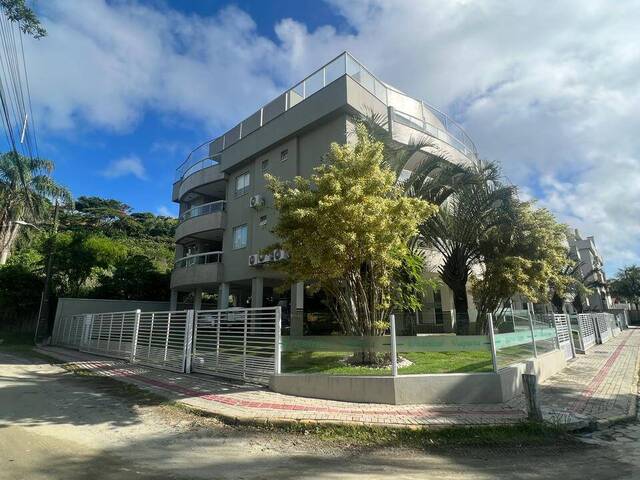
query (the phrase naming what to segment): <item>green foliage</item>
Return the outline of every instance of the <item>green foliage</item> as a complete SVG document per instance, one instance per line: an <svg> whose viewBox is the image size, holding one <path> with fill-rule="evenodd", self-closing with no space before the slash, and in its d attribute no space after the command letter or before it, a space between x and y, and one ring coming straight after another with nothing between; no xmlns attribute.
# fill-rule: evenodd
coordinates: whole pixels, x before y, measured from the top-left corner
<svg viewBox="0 0 640 480"><path fill-rule="evenodd" d="M168 271L162 272L158 271L151 259L142 255L129 255L116 261L112 274L103 273L99 277L98 282L99 286L93 290L91 296L97 298L137 300L156 300L169 297L170 293L169 285L170 281L170 275Z"/></svg>
<svg viewBox="0 0 640 480"><path fill-rule="evenodd" d="M468 334L468 318L467 283L473 267L481 264L483 257L483 247L490 243L489 239L512 222L512 204L516 199L514 187L502 185L498 164L480 162L469 168L464 180L451 185L451 191L445 202L440 205L438 213L421 224L419 228L421 238L425 245L437 251L443 258L438 270L442 281L452 290L457 317L456 322L457 334ZM447 176L443 181L450 181Z"/></svg>
<svg viewBox="0 0 640 480"><path fill-rule="evenodd" d="M421 255L409 251L403 256L399 268L395 270L392 283L392 296L394 308L398 310L414 312L422 309L424 294L427 289L435 290L438 286L436 281L428 279L424 276L424 259Z"/></svg>
<svg viewBox="0 0 640 480"><path fill-rule="evenodd" d="M357 141L355 145L332 144L325 163L316 168L310 179L296 177L292 185L266 176L280 215L273 232L281 239L281 247L289 253L291 258L280 266L292 281L304 280L325 291L332 298L331 306L345 333L357 335L379 335L386 329L388 312L393 302L392 281L408 252L407 241L417 233L417 223L435 211L435 207L422 200L404 197L396 182L396 175L383 165L383 144L372 139L362 124L356 127Z"/></svg>
<svg viewBox="0 0 640 480"><path fill-rule="evenodd" d="M78 198L75 203L75 209L65 210L61 217L61 225L64 230L85 231L89 230L103 233L111 237L120 237L154 239L166 242L173 246L173 237L179 220L169 217L157 216L149 212L131 213L131 207L117 200L83 196Z"/></svg>
<svg viewBox="0 0 640 480"><path fill-rule="evenodd" d="M37 39L41 38L47 35L47 31L41 24L33 10L26 5L26 0L0 0L0 7L10 21L19 23L19 27L24 33L32 36Z"/></svg>
<svg viewBox="0 0 640 480"><path fill-rule="evenodd" d="M535 208L530 202L514 202L512 204L511 221L489 231L480 246L481 259L484 269L482 276L472 277L472 292L479 312L480 324L483 328L486 313L493 312L510 297L518 293L534 302L545 303L549 300L551 284L561 296L571 283L571 278L563 273L571 262L567 254L565 231L567 226L559 224L548 210Z"/></svg>
<svg viewBox="0 0 640 480"><path fill-rule="evenodd" d="M22 223L28 223L39 222L49 216L52 208L51 203L52 199L59 199L65 202L71 202L71 196L68 190L54 182L50 175L53 169L53 163L48 160L37 158L28 158L13 152L8 152L0 155L0 264L5 263L9 256L22 230Z"/></svg>
<svg viewBox="0 0 640 480"><path fill-rule="evenodd" d="M112 267L123 254L123 247L118 241L99 234L83 234L75 232L60 232L53 238L54 264L54 280L59 294L64 295L78 296L89 278L100 271ZM47 242L43 242L43 247L45 247Z"/></svg>
<svg viewBox="0 0 640 480"><path fill-rule="evenodd" d="M0 267L0 311L6 322L9 317L14 317L14 320L18 320L34 312L38 307L42 290L42 277L26 265L12 263Z"/></svg>
<svg viewBox="0 0 640 480"><path fill-rule="evenodd" d="M618 298L630 303L640 304L640 267L636 265L630 265L619 270L615 278L610 283L612 293Z"/></svg>

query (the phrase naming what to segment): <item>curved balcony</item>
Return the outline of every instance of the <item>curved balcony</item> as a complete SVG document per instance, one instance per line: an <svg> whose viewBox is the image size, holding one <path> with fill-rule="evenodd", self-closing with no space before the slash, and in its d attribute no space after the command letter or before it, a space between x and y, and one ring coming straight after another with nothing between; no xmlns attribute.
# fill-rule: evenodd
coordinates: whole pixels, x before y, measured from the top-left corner
<svg viewBox="0 0 640 480"><path fill-rule="evenodd" d="M175 265L171 278L171 288L188 287L222 282L223 274L222 251L215 251L186 256L176 261Z"/></svg>
<svg viewBox="0 0 640 480"><path fill-rule="evenodd" d="M220 169L219 164L213 159L207 159L207 162L199 162L194 168L188 176L174 184L173 197L173 201L189 201L188 194L200 194L218 197L224 197L226 188L225 175Z"/></svg>
<svg viewBox="0 0 640 480"><path fill-rule="evenodd" d="M174 240L178 242L186 237L209 239L210 236L202 235L204 232L208 232L212 230L222 230L226 227L225 200L221 200L196 206L184 212L179 219L180 222L176 229Z"/></svg>
<svg viewBox="0 0 640 480"><path fill-rule="evenodd" d="M176 181L183 179L197 171L206 168L227 148L317 92L344 75L348 75L389 107L400 113L410 116L426 125L421 131L448 144L470 160L475 161L477 154L476 147L461 126L444 113L427 103L409 96L381 81L346 51L337 57L313 73L289 90L261 108L220 137L206 142L194 149L176 171Z"/></svg>

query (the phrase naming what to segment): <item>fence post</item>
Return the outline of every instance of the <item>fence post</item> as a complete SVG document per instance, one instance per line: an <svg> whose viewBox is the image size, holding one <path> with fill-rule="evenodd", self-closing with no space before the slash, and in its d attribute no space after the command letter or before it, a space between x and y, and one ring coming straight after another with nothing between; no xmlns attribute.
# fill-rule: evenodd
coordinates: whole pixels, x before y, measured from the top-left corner
<svg viewBox="0 0 640 480"><path fill-rule="evenodd" d="M78 350L80 350L82 346L88 344L91 337L93 326L93 315L89 314L84 315L82 335Z"/></svg>
<svg viewBox="0 0 640 480"><path fill-rule="evenodd" d="M220 369L219 368L220 343L220 339L221 319L221 313L222 312L218 311L217 319L216 332L216 370Z"/></svg>
<svg viewBox="0 0 640 480"><path fill-rule="evenodd" d="M576 350L574 341L573 336L573 331L572 331L570 315L566 313L564 313L567 324L570 341L570 343L572 351L572 357L576 359Z"/></svg>
<svg viewBox="0 0 640 480"><path fill-rule="evenodd" d="M535 330L533 324L533 307L531 303L527 303L527 308L529 321L530 331L531 332L533 349L534 358L538 358L537 352L537 348L535 340Z"/></svg>
<svg viewBox="0 0 640 480"><path fill-rule="evenodd" d="M167 317L167 323L165 343L163 357L163 362L166 362L168 355L168 350L170 333L171 319L172 313L173 312L169 311ZM185 325L185 336L187 330L186 323ZM188 317L188 312L185 320L187 323ZM184 341L183 343L183 348L184 346Z"/></svg>
<svg viewBox="0 0 640 480"><path fill-rule="evenodd" d="M488 313L488 323L490 343L492 359L493 371L497 373L498 369L497 358L497 353L496 349L494 333L493 316L491 313Z"/></svg>
<svg viewBox="0 0 640 480"><path fill-rule="evenodd" d="M192 357L193 337L195 317L195 313L193 309L186 311L185 328L185 335L183 348L184 368L185 373L191 373L192 367Z"/></svg>
<svg viewBox="0 0 640 480"><path fill-rule="evenodd" d="M522 379L523 387L527 404L527 408L528 418L533 421L538 422L542 421L543 417L540 405L538 393L537 376L533 374L522 373Z"/></svg>
<svg viewBox="0 0 640 480"><path fill-rule="evenodd" d="M275 312L275 333L274 368L274 372L276 375L281 373L281 307L277 306Z"/></svg>
<svg viewBox="0 0 640 480"><path fill-rule="evenodd" d="M140 309L135 310L134 323L134 327L132 340L131 357L131 363L133 363L135 359L137 347L138 335L141 312Z"/></svg>
<svg viewBox="0 0 640 480"><path fill-rule="evenodd" d="M244 321L243 344L243 351L242 378L246 380L246 371L247 351L247 347L248 325L248 310L244 309Z"/></svg>
<svg viewBox="0 0 640 480"><path fill-rule="evenodd" d="M395 315L391 313L390 317L391 355L391 359L392 377L398 377L397 360L397 355L396 334Z"/></svg>

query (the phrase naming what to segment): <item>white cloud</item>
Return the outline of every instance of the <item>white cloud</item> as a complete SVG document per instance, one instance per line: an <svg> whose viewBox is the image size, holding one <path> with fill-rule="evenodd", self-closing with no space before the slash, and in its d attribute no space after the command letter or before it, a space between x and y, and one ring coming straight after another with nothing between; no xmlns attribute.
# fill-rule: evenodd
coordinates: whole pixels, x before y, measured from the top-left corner
<svg viewBox="0 0 640 480"><path fill-rule="evenodd" d="M564 0L540 6L539 2L463 1L444 2L420 0L396 2L369 0L342 2L332 1L357 33L339 34L325 30L311 32L293 21L281 21L277 30L285 49L292 54L294 70L309 71L318 58L328 59L341 49L349 49L380 77L404 91L431 102L454 115L463 124L484 157L499 160L507 177L521 187L526 197L541 197L541 204L553 210L561 220L580 228L583 234L595 236L610 273L625 262L640 262L640 138L637 134L640 129L640 82L636 79L640 66L640 37L637 33L640 3L632 1L609 2Z"/></svg>
<svg viewBox="0 0 640 480"><path fill-rule="evenodd" d="M157 207L157 215L161 216L170 217L175 217L177 216L174 211L175 209L172 207L168 207L164 205Z"/></svg>
<svg viewBox="0 0 640 480"><path fill-rule="evenodd" d="M133 155L131 155L113 161L100 173L107 178L117 178L131 175L142 180L147 180L146 170L140 158Z"/></svg>
<svg viewBox="0 0 640 480"><path fill-rule="evenodd" d="M58 0L39 5L50 35L39 42L27 42L33 96L41 123L49 130L89 127L129 132L147 112L172 121L188 122L211 129L228 128L341 51L349 50L384 80L455 115L478 145L482 156L501 161L506 175L530 196L537 196L563 220L578 226L585 235L595 235L610 270L628 261L640 261L638 174L640 170L640 85L640 37L637 33L640 5L638 1L566 0L541 5L537 2L403 0L399 2L376 0L330 1L351 28L343 31L327 26L312 30L289 18L274 25L278 42L260 36L250 15L232 6L209 18L182 14L163 6L100 0L73 2Z"/></svg>
<svg viewBox="0 0 640 480"><path fill-rule="evenodd" d="M234 7L225 8L213 17L185 15L162 6L146 6L132 2L108 2L104 0L89 0L81 2L56 0L40 4L40 13L48 31L48 36L38 41L27 39L26 47L30 69L32 90L41 124L48 130L67 130L87 122L92 126L123 132L132 130L148 109L167 116L170 121L177 114L196 122L203 123L213 129L237 121L278 92L277 81L279 77L271 62L277 63L277 47L270 41L257 35L255 23L246 13Z"/></svg>

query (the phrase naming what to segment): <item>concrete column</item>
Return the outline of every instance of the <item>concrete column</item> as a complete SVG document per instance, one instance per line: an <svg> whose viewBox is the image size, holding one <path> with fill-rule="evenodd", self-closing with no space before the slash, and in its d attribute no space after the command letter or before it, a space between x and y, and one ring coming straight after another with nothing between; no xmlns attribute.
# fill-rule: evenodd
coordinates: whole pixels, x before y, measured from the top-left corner
<svg viewBox="0 0 640 480"><path fill-rule="evenodd" d="M170 304L169 309L172 311L176 310L177 308L178 295L178 291L176 289L172 289L171 291L170 300Z"/></svg>
<svg viewBox="0 0 640 480"><path fill-rule="evenodd" d="M195 289L194 294L194 304L193 309L196 310L201 310L202 304L202 287L201 289L200 287Z"/></svg>
<svg viewBox="0 0 640 480"><path fill-rule="evenodd" d="M291 285L291 309L290 332L291 336L302 336L303 334L304 297L304 282L299 282Z"/></svg>
<svg viewBox="0 0 640 480"><path fill-rule="evenodd" d="M218 309L225 309L229 307L229 301L230 287L229 283L222 283L219 285L218 300Z"/></svg>
<svg viewBox="0 0 640 480"><path fill-rule="evenodd" d="M252 279L251 304L251 308L259 308L263 306L263 301L264 279L261 277L256 277Z"/></svg>

